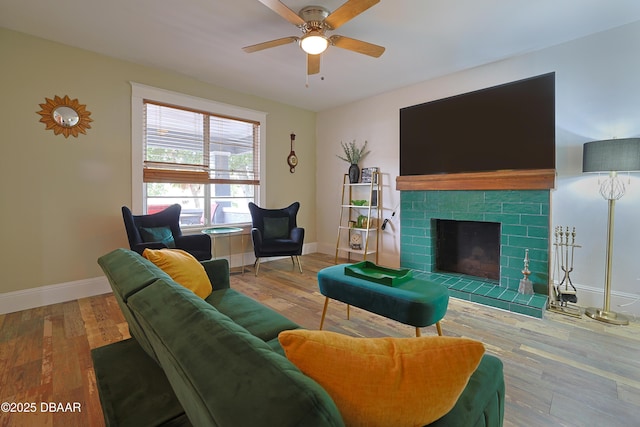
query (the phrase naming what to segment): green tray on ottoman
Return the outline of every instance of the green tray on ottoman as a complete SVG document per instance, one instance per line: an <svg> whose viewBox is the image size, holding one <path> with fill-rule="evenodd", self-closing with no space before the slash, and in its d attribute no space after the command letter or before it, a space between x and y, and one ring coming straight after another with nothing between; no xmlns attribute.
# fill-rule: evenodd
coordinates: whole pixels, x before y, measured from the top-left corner
<svg viewBox="0 0 640 427"><path fill-rule="evenodd" d="M397 285L405 282L412 278L412 272L408 269L393 269L379 266L369 261L364 261L354 264L345 266L345 275L354 277L365 280L384 285L391 286Z"/></svg>

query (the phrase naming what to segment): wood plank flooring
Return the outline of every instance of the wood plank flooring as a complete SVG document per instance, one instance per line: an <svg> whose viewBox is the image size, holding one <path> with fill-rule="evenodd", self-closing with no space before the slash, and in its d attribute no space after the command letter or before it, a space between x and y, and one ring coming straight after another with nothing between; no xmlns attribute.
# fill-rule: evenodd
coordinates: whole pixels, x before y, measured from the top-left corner
<svg viewBox="0 0 640 427"><path fill-rule="evenodd" d="M504 364L506 388L505 426L640 426L640 325L637 321L626 327L608 325L584 317L579 319L548 312L542 321L458 300L451 299L447 314L442 322L444 335L469 337L483 342L488 352L501 358ZM112 295L98 296L0 316L0 402L13 402L16 410L20 404L36 403L35 413L0 412L0 426L104 426L89 349L129 338L127 325ZM320 269L333 264L333 257L321 254L303 255L303 275L286 259L261 264L259 277L255 277L251 268L244 274L231 274L232 287L275 309L302 326L311 329L318 329L324 298L317 290L316 273ZM383 336L413 337L414 328L355 308L351 308L351 320L346 320L346 304L330 301L324 329L356 336L372 337ZM51 412L48 402L56 404L79 403L80 412ZM435 326L422 329L423 336L436 334Z"/></svg>

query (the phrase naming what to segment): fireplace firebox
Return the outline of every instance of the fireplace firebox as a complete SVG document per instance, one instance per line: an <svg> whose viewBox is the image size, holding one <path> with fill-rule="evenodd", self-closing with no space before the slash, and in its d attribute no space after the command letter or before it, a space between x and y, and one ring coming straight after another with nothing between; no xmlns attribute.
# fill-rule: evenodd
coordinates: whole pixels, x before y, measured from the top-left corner
<svg viewBox="0 0 640 427"><path fill-rule="evenodd" d="M442 272L457 273L496 280L500 280L500 244L501 224L496 222L447 220L443 219L434 219L435 229L436 271Z"/></svg>

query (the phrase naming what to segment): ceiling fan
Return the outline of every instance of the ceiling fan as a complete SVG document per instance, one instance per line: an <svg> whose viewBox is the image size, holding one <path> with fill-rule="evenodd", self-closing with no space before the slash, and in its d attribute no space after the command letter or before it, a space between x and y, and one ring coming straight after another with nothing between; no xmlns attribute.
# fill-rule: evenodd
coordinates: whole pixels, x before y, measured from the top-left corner
<svg viewBox="0 0 640 427"><path fill-rule="evenodd" d="M301 9L297 14L279 0L258 0L263 4L297 27L303 32L303 36L291 36L273 40L249 46L242 48L245 52L250 53L295 42L299 43L301 48L307 53L307 75L320 73L320 55L330 45L374 57L380 57L385 51L384 47L340 35L327 36L326 32L333 31L379 2L381 0L348 0L333 12L321 6L307 6Z"/></svg>

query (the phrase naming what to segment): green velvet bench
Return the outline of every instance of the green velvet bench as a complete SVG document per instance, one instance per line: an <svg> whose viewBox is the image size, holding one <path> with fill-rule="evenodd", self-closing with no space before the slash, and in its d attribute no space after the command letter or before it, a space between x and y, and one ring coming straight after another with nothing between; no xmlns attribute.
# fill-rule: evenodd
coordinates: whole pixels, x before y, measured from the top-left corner
<svg viewBox="0 0 640 427"><path fill-rule="evenodd" d="M323 328L329 299L340 301L347 304L347 315L349 319L349 306L354 306L397 321L415 327L416 336L421 336L420 328L435 324L439 335L443 335L440 322L446 313L448 305L449 295L447 287L443 285L413 278L391 286L386 285L345 274L345 268L351 264L340 264L320 270L317 275L319 290L326 297L319 330Z"/></svg>

